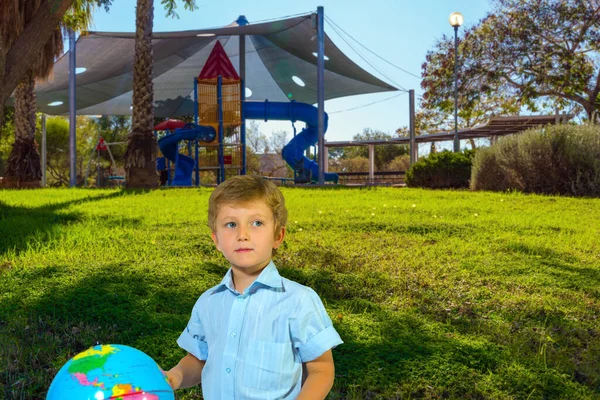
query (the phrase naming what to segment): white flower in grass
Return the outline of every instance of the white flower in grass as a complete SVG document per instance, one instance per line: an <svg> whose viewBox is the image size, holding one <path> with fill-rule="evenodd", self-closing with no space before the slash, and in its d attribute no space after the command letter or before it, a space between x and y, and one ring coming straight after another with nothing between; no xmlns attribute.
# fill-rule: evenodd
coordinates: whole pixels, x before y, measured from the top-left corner
<svg viewBox="0 0 600 400"><path fill-rule="evenodd" d="M298 229L299 233L300 232L304 230L301 228Z"/></svg>
<svg viewBox="0 0 600 400"><path fill-rule="evenodd" d="M474 213L474 216L477 217L478 215L478 213Z"/></svg>
<svg viewBox="0 0 600 400"><path fill-rule="evenodd" d="M322 211L320 210L317 212L320 214L322 214Z"/></svg>
<svg viewBox="0 0 600 400"><path fill-rule="evenodd" d="M346 213L350 212L348 211L350 210L346 210Z"/></svg>
<svg viewBox="0 0 600 400"><path fill-rule="evenodd" d="M299 221L295 221L293 222L297 224L298 222Z"/></svg>
<svg viewBox="0 0 600 400"><path fill-rule="evenodd" d="M412 206L414 209L416 206L416 204L413 203Z"/></svg>
<svg viewBox="0 0 600 400"><path fill-rule="evenodd" d="M371 216L375 216L375 214L373 213L371 213Z"/></svg>
<svg viewBox="0 0 600 400"><path fill-rule="evenodd" d="M437 215L433 215L433 218L437 219L438 218Z"/></svg>

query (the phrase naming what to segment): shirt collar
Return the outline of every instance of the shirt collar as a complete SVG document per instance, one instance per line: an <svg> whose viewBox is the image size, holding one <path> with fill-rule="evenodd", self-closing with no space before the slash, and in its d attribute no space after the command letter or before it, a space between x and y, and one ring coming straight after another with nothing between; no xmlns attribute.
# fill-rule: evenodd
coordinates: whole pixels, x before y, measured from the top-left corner
<svg viewBox="0 0 600 400"><path fill-rule="evenodd" d="M276 291L283 291L283 286L282 279L273 261L270 261L268 265L264 268L254 282L250 286L249 288L257 288L261 286ZM212 293L220 292L225 289L228 289L234 293L236 293L233 282L232 268L229 269L218 286L216 286Z"/></svg>

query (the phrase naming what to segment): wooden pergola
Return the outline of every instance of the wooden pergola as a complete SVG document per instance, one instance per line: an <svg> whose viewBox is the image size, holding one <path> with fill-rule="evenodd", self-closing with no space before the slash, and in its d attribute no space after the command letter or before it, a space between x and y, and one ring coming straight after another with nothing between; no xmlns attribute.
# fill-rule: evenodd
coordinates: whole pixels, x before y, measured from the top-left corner
<svg viewBox="0 0 600 400"><path fill-rule="evenodd" d="M511 134L516 134L532 128L554 124L559 124L567 122L575 116L572 114L558 114L554 115L524 116L504 116L492 117L484 124L467 129L458 131L459 139L490 138L496 138ZM328 160L328 148L336 148L358 146L368 146L369 150L369 182L374 182L374 152L375 146L396 144L407 145L411 145L409 137L400 137L392 139L359 141L325 141L325 160ZM454 138L454 132L440 132L438 133L420 135L415 137L415 143L427 143L445 141L452 141ZM417 147L410 150L415 153L415 161L417 158ZM327 161L324 166L326 171L329 169Z"/></svg>

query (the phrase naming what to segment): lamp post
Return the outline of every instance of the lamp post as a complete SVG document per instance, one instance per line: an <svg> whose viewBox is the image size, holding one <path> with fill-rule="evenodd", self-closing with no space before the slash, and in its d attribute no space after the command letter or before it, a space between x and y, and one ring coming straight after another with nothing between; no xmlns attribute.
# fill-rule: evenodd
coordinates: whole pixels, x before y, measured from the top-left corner
<svg viewBox="0 0 600 400"><path fill-rule="evenodd" d="M457 117L458 107L458 94L457 71L457 62L458 44L457 33L458 29L462 24L464 19L462 14L458 12L453 12L449 18L449 23L454 29L454 96L454 152L460 152L460 141L458 135L458 131L457 127L458 123Z"/></svg>

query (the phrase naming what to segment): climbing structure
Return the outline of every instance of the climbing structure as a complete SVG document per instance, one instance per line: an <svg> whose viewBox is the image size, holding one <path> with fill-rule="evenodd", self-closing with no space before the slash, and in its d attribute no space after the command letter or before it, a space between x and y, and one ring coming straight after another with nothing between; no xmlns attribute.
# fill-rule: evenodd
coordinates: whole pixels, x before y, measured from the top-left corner
<svg viewBox="0 0 600 400"><path fill-rule="evenodd" d="M242 153L242 145L239 128L242 122L241 117L241 99L240 94L241 80L219 41L217 41L196 81L197 105L197 124L211 126L217 131L217 140L213 143L203 143L199 150L199 170L214 170L217 174L217 183L221 182L229 175L238 175L243 166Z"/></svg>

